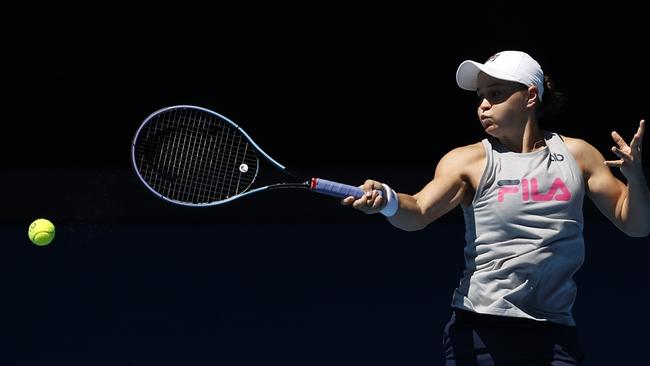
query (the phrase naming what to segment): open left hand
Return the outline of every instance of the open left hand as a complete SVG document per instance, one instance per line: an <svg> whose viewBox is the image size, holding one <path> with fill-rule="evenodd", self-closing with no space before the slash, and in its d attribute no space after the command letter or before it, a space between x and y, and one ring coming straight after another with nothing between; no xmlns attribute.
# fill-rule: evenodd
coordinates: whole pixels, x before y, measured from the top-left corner
<svg viewBox="0 0 650 366"><path fill-rule="evenodd" d="M611 135L617 146L612 147L612 152L616 154L620 159L618 160L608 160L603 163L608 166L620 168L623 175L628 179L635 177L643 177L642 150L642 145L645 126L645 121L641 120L637 131L633 137L629 146L622 137L614 130Z"/></svg>

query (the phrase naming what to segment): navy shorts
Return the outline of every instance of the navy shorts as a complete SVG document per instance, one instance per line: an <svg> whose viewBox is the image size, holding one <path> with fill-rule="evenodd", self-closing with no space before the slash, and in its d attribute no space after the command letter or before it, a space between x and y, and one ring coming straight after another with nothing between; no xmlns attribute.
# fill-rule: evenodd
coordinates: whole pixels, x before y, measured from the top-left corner
<svg viewBox="0 0 650 366"><path fill-rule="evenodd" d="M584 357L578 343L577 328L550 322L521 318L479 314L459 309L454 309L450 320L444 328L443 345L446 366L494 365L498 366L549 365L581 365Z"/></svg>

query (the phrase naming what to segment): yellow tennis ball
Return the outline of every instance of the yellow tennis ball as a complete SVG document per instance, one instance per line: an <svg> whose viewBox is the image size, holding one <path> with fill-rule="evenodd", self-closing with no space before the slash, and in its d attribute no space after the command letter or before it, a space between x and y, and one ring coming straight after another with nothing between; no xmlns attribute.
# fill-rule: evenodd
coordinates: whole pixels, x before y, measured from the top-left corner
<svg viewBox="0 0 650 366"><path fill-rule="evenodd" d="M28 235L30 240L35 244L39 246L44 246L50 244L54 238L55 234L55 228L54 224L50 221L43 218L39 218L31 223L28 230Z"/></svg>

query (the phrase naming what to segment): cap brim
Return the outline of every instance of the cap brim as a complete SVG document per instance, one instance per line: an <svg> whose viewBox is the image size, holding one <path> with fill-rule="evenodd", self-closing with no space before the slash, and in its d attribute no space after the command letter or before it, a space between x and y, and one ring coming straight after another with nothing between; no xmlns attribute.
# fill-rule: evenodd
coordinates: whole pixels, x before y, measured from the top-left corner
<svg viewBox="0 0 650 366"><path fill-rule="evenodd" d="M517 81L511 76L498 71L486 65L475 62L476 61L466 60L459 65L456 75L456 80L459 87L466 90L470 90L474 91L477 90L477 83L478 75L481 71L492 77L503 80L510 81Z"/></svg>

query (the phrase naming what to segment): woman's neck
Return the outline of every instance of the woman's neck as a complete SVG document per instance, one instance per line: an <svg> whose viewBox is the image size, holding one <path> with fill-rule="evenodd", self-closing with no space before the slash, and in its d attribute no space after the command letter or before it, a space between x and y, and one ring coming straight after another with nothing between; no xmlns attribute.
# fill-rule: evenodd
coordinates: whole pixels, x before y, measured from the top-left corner
<svg viewBox="0 0 650 366"><path fill-rule="evenodd" d="M498 139L501 144L505 146L508 150L519 153L527 153L535 151L545 147L546 145L544 134L538 124L533 122L534 123L527 123L522 130L510 136L505 136Z"/></svg>

